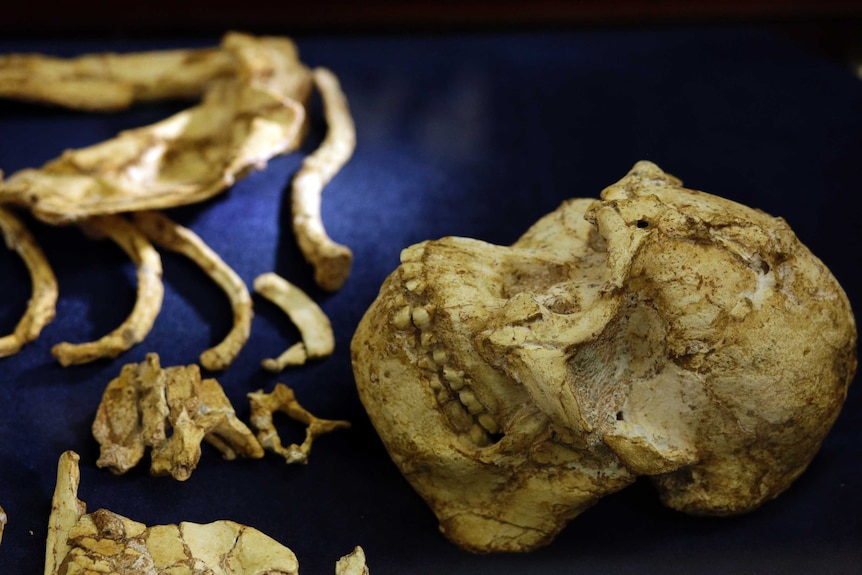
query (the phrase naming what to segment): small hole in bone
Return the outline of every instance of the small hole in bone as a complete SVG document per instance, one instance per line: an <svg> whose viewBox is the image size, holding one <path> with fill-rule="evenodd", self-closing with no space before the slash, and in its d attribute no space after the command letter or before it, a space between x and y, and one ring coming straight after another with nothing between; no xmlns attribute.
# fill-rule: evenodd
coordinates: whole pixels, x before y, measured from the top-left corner
<svg viewBox="0 0 862 575"><path fill-rule="evenodd" d="M760 268L762 272L764 275L769 273L770 271L770 267L769 263L761 259L760 264Z"/></svg>
<svg viewBox="0 0 862 575"><path fill-rule="evenodd" d="M648 221L643 219L639 219L636 223L636 226L641 229L646 228L650 225Z"/></svg>
<svg viewBox="0 0 862 575"><path fill-rule="evenodd" d="M624 419L623 413L622 411L618 411L616 414L616 420L619 421L623 421Z"/></svg>

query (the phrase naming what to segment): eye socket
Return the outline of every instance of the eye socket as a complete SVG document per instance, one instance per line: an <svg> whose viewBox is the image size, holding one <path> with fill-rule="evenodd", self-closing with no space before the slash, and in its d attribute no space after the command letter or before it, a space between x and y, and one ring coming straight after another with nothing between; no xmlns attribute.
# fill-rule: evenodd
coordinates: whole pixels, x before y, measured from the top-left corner
<svg viewBox="0 0 862 575"><path fill-rule="evenodd" d="M643 229L649 227L649 223L647 220L643 219L639 219L636 223L637 228Z"/></svg>

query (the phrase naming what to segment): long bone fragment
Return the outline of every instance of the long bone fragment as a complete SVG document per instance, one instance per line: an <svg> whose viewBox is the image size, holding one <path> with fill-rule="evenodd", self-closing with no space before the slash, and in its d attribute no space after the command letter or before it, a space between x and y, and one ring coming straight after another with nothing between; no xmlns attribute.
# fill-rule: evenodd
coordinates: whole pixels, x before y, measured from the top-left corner
<svg viewBox="0 0 862 575"><path fill-rule="evenodd" d="M302 341L290 347L277 358L263 360L262 364L265 369L274 372L280 372L287 366L304 364L307 359L325 357L333 353L335 344L334 336L329 319L317 304L300 289L275 273L265 273L257 277L254 282L254 290L272 302L285 312L301 332Z"/></svg>
<svg viewBox="0 0 862 575"><path fill-rule="evenodd" d="M242 279L210 248L191 230L177 224L162 214L155 212L140 212L135 214L134 221L138 227L148 238L159 246L184 255L195 263L222 289L229 300L233 313L233 326L227 336L217 345L204 351L199 358L202 365L207 369L214 371L226 369L237 356L249 338L253 316L252 301L248 290Z"/></svg>
<svg viewBox="0 0 862 575"><path fill-rule="evenodd" d="M110 333L95 341L77 344L62 342L52 347L52 353L63 366L86 363L101 358L112 358L117 356L143 340L150 331L160 310L163 298L162 269L160 256L143 234L123 217L115 215L93 217L81 223L84 232L97 237L107 237L116 243L133 261L137 267L138 295L132 312L122 324Z"/></svg>
<svg viewBox="0 0 862 575"><path fill-rule="evenodd" d="M8 248L17 251L28 269L31 278L32 294L25 312L12 333L0 338L0 357L8 356L18 352L22 346L36 339L44 327L54 318L58 291L56 278L44 254L21 220L10 210L0 207L0 229Z"/></svg>
<svg viewBox="0 0 862 575"><path fill-rule="evenodd" d="M352 253L350 249L333 241L325 231L321 217L321 194L323 189L351 157L355 147L355 129L346 99L336 76L324 67L313 70L313 79L323 100L328 128L327 135L319 148L305 159L301 168L293 180L292 195L293 228L299 245L306 259L315 268L315 280L322 289L337 291L347 279L352 262Z"/></svg>
<svg viewBox="0 0 862 575"><path fill-rule="evenodd" d="M136 101L199 97L208 81L231 74L235 64L229 53L216 49L167 50L158 52L139 52L123 54L109 53L87 54L71 58L63 58L34 54L13 54L0 56L0 96L88 111L114 111L126 108Z"/></svg>

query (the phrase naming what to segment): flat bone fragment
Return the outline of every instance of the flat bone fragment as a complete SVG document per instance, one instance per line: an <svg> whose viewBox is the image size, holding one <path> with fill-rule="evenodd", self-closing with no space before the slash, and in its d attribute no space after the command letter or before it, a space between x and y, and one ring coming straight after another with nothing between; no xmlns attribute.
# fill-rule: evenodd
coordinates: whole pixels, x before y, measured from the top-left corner
<svg viewBox="0 0 862 575"><path fill-rule="evenodd" d="M38 54L10 54L0 56L0 96L4 97L89 111L111 112L124 109L138 101L199 97L208 83L232 73L235 65L230 55L222 50L207 48L203 49L169 50L156 52L110 53L87 54L71 58L61 58Z"/></svg>
<svg viewBox="0 0 862 575"><path fill-rule="evenodd" d="M292 389L284 384L278 382L271 393L265 393L261 390L248 394L251 408L251 426L257 430L257 438L263 447L284 457L288 464L299 463L306 464L315 438L329 432L350 427L350 422L342 420L329 420L317 418L299 404ZM293 419L306 425L306 435L302 444L294 444L284 447L273 421L273 415L277 412L283 412Z"/></svg>
<svg viewBox="0 0 862 575"><path fill-rule="evenodd" d="M22 221L10 210L0 207L0 228L7 247L17 252L25 264L30 274L32 294L25 311L11 334L0 337L0 358L15 354L26 344L35 340L44 328L55 316L58 291L56 278L43 252Z"/></svg>
<svg viewBox="0 0 862 575"><path fill-rule="evenodd" d="M249 428L238 419L228 399L215 379L202 379L196 365L161 368L157 354L150 353L142 363L125 365L119 376L109 383L104 393L92 426L92 434L101 447L97 467L106 467L116 474L124 473L139 463L148 448L152 449L150 472L154 475L170 475L180 481L188 479L201 458L201 442L205 440L216 447L226 459L263 457L263 449Z"/></svg>
<svg viewBox="0 0 862 575"><path fill-rule="evenodd" d="M272 157L296 150L304 135L307 115L305 109L312 87L311 72L299 61L295 45L287 38L250 36L238 33L226 33L219 48L222 56L203 54L213 60L199 69L193 59L157 52L142 55L137 59L153 58L153 68L165 68L165 72L145 73L135 89L141 97L151 89L159 96L157 85L165 75L178 79L191 70L191 93L203 88L202 102L152 125L123 131L116 137L88 147L65 151L61 156L37 169L23 169L0 181L0 204L12 203L26 207L38 218L52 224L73 222L96 215L166 208L200 202L222 192L251 170L262 168ZM94 98L96 107L105 105L98 90L81 93L81 98ZM100 72L109 84L117 78L113 71ZM125 82L119 82L119 90L124 90ZM85 107L86 102L77 102L78 107Z"/></svg>
<svg viewBox="0 0 862 575"><path fill-rule="evenodd" d="M90 218L80 224L86 233L95 237L107 237L116 243L132 260L137 268L137 299L132 311L125 321L110 333L95 341L75 344L67 342L59 343L52 348L52 353L62 366L66 366L86 363L104 358L113 358L142 341L150 331L161 308L164 293L161 258L147 239L130 223L121 216L110 215Z"/></svg>
<svg viewBox="0 0 862 575"><path fill-rule="evenodd" d="M332 354L336 345L330 321L320 307L306 294L299 288L275 273L265 273L257 277L253 283L255 291L279 307L292 321L300 331L302 342L291 347L275 359L265 359L262 363L263 367L272 372L280 372L287 366L302 365L309 359L323 358Z"/></svg>
<svg viewBox="0 0 862 575"><path fill-rule="evenodd" d="M328 128L327 134L319 148L304 160L301 168L294 178L292 186L292 208L293 228L300 248L306 260L314 267L316 283L325 290L336 291L343 285L349 275L352 262L352 253L349 248L333 241L324 228L321 216L321 191L348 161L352 155L355 147L355 129L346 99L336 76L326 68L316 68L313 72L313 78L323 101Z"/></svg>
<svg viewBox="0 0 862 575"><path fill-rule="evenodd" d="M176 524L148 526L105 509L100 509L88 514L84 503L78 499L79 478L78 454L68 451L61 455L49 524L44 575L63 575L109 573L113 575L298 575L299 565L295 554L288 548L254 528L227 520L221 520L206 524L183 522ZM335 575L364 575L368 573L363 550L359 547L337 562Z"/></svg>
<svg viewBox="0 0 862 575"><path fill-rule="evenodd" d="M195 263L215 282L228 298L233 314L233 327L220 343L204 351L199 358L202 366L211 371L225 370L235 359L249 338L253 314L251 297L245 283L223 259L204 243L202 239L189 229L179 225L158 212L139 212L134 215L134 222L143 233L158 246L184 255Z"/></svg>
<svg viewBox="0 0 862 575"><path fill-rule="evenodd" d="M362 403L395 463L437 516L441 531L457 545L475 552L528 551L550 543L565 524L604 497L648 475L665 505L690 514L724 516L748 512L783 493L810 463L839 413L856 370L856 322L846 295L826 266L802 244L784 220L720 197L689 189L650 162L639 162L623 179L602 191L600 199L572 199L534 224L510 247L467 238L443 238L408 247L359 325L351 345L354 373Z"/></svg>

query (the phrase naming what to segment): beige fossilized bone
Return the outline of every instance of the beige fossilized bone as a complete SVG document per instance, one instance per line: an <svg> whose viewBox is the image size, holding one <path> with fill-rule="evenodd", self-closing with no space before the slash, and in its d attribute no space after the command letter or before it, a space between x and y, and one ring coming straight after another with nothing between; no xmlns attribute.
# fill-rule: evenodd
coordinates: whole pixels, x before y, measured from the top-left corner
<svg viewBox="0 0 862 575"><path fill-rule="evenodd" d="M216 447L226 459L234 459L238 456L253 458L263 457L264 452L251 430L237 418L234 410L217 381L211 378L202 379L197 365L161 368L158 356L151 352L142 363L125 365L119 376L108 384L92 425L92 433L100 445L99 467L106 467L118 474L124 473L139 463L148 447L152 449L150 470L153 475L170 475L179 481L188 479L201 458L201 442L205 440Z"/></svg>
<svg viewBox="0 0 862 575"><path fill-rule="evenodd" d="M204 524L185 522L175 525L147 526L105 509L87 513L86 504L78 498L80 475L77 453L67 452L60 457L46 544L45 575L63 575L77 573L109 573L120 575L297 575L299 567L295 554L288 548L254 528L225 520ZM337 562L336 575L361 575L368 572L362 548L357 549Z"/></svg>
<svg viewBox="0 0 862 575"><path fill-rule="evenodd" d="M350 422L343 420L330 420L317 418L299 404L292 389L284 384L278 382L271 393L265 393L261 390L249 394L252 426L257 430L257 437L263 447L284 457L287 463L307 463L314 439L321 435L340 429L349 428ZM277 412L283 412L296 421L306 425L306 434L302 443L284 446L273 421L273 415Z"/></svg>
<svg viewBox="0 0 862 575"><path fill-rule="evenodd" d="M106 467L116 474L122 474L137 465L144 456L147 449L151 449L150 471L154 476L169 475L180 481L188 479L202 457L201 443L205 441L217 448L225 459L248 458L262 458L266 449L284 457L288 463L307 463L314 438L335 430L350 427L350 422L317 418L299 404L292 389L283 384L277 384L271 394L260 391L248 394L254 433L237 417L234 409L218 382L212 378L202 378L197 365L162 368L157 354L149 353L143 362L127 364L105 389L92 426L92 432L100 447L99 467ZM283 446L273 421L275 412L282 412L306 426L306 436L302 444Z"/></svg>
<svg viewBox="0 0 862 575"><path fill-rule="evenodd" d="M5 527L7 523L7 516L5 512L1 506L0 509L0 543L2 543L2 538Z"/></svg>
<svg viewBox="0 0 862 575"><path fill-rule="evenodd" d="M217 345L203 352L199 358L202 366L213 371L226 369L240 352L249 337L253 315L252 302L248 289L242 279L211 249L192 231L175 223L159 212L137 212L134 217L134 222L143 233L160 247L183 254L197 264L226 294L231 305L234 324L227 336Z"/></svg>
<svg viewBox="0 0 862 575"><path fill-rule="evenodd" d="M126 107L136 101L183 97L201 97L200 103L150 126L127 130L105 142L67 152L38 169L23 169L0 181L0 205L13 205L28 209L37 218L51 224L76 223L92 230L94 217L106 221L122 213L161 209L203 201L223 191L251 170L263 168L271 157L297 150L307 130L307 107L314 85L321 93L329 130L319 150L306 158L292 186L295 234L306 259L314 266L316 281L327 290L339 289L348 275L352 257L349 249L330 240L320 218L321 190L351 157L355 144L355 131L345 98L335 75L324 69L309 70L299 59L295 44L287 38L228 33L218 48L120 54L94 54L65 59L30 54L0 56L0 95L82 109L108 111ZM151 320L123 324L116 333L135 334L121 342L113 335L83 347L57 350L64 365L113 356L137 342L150 330ZM245 342L250 321L250 298L233 301L247 311L223 344L204 353L203 364L212 369L225 369ZM194 257L202 266L217 270L216 280L230 293L241 293L227 266L211 267L212 257ZM9 350L35 337L33 330L18 334ZM43 281L37 290L46 293L51 289L45 274L32 276ZM156 292L139 289L139 296L153 300ZM201 255L206 246L195 245L194 253ZM51 314L41 313L39 320L45 323ZM44 311L52 308L44 298Z"/></svg>
<svg viewBox="0 0 862 575"><path fill-rule="evenodd" d="M77 343L62 342L52 347L52 353L63 366L86 363L101 358L114 358L143 340L150 331L160 311L164 294L161 259L158 253L144 235L124 218L117 215L106 215L89 218L81 224L86 233L94 237L109 238L117 244L135 263L137 270L138 294L134 308L125 321L111 332L93 342Z"/></svg>
<svg viewBox="0 0 862 575"><path fill-rule="evenodd" d="M327 357L333 353L335 345L334 335L329 319L317 304L299 288L278 275L272 272L259 275L254 282L254 290L275 304L290 318L300 331L302 341L293 345L276 358L262 360L263 367L272 372L279 372L288 366L303 365L308 359Z"/></svg>
<svg viewBox="0 0 862 575"><path fill-rule="evenodd" d="M0 229L8 248L16 251L21 257L28 269L31 279L32 294L25 312L12 333L0 338L0 358L18 353L22 346L38 337L42 330L55 316L58 288L56 278L41 249L19 218L10 210L0 207Z"/></svg>
<svg viewBox="0 0 862 575"><path fill-rule="evenodd" d="M473 551L525 551L550 542L567 522L606 494L622 489L641 475L650 476L666 506L693 514L728 515L749 511L780 494L809 464L839 412L856 369L856 325L847 297L827 268L798 240L784 220L706 193L690 190L653 164L640 161L624 179L602 191L601 200L572 199L534 225L510 248L461 237L424 242L402 251L402 265L392 273L358 327L352 343L353 366L361 399L395 463L437 514L442 532L457 544Z"/></svg>

